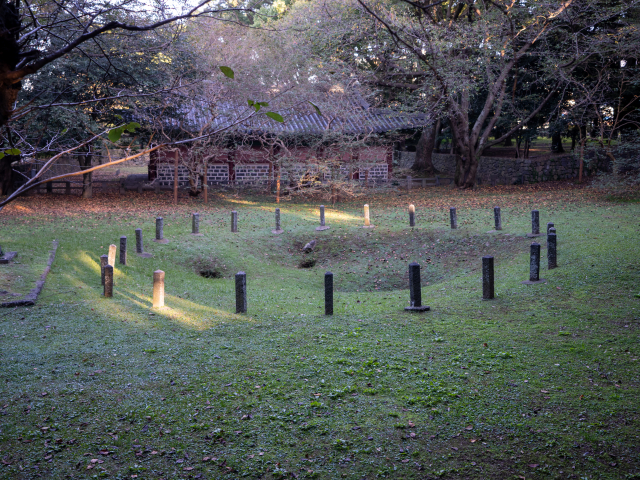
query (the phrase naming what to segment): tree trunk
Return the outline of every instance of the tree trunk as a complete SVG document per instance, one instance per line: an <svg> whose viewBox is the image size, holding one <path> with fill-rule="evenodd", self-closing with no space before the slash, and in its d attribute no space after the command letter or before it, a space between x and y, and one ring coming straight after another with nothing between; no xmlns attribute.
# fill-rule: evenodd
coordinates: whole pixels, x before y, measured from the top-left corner
<svg viewBox="0 0 640 480"><path fill-rule="evenodd" d="M440 136L443 126L442 127L442 123L439 119L436 124L436 138L435 143L434 150L436 153L440 153L440 147L442 140L441 136Z"/></svg>
<svg viewBox="0 0 640 480"><path fill-rule="evenodd" d="M562 145L562 137L560 133L554 133L552 136L552 141L551 148L552 152L559 153L565 153L565 152Z"/></svg>
<svg viewBox="0 0 640 480"><path fill-rule="evenodd" d="M512 138L510 134L504 141L503 146L507 147L512 146Z"/></svg>
<svg viewBox="0 0 640 480"><path fill-rule="evenodd" d="M5 155L0 161L0 196L9 195L13 190L13 174L11 165L18 157L11 155Z"/></svg>
<svg viewBox="0 0 640 480"><path fill-rule="evenodd" d="M20 47L18 41L19 34L22 31L19 10L19 2L10 2L3 0L0 3L0 71L7 73L15 70L20 58ZM15 102L22 86L22 82L18 82L13 84L8 83L0 83L0 127L5 126L12 115ZM3 177L0 181L4 184L7 180ZM5 191L3 187L3 195Z"/></svg>
<svg viewBox="0 0 640 480"><path fill-rule="evenodd" d="M456 153L457 145L456 146L457 142L455 131L452 125L451 126L451 134L452 136L450 150L449 154L454 154Z"/></svg>
<svg viewBox="0 0 640 480"><path fill-rule="evenodd" d="M460 155L457 162L456 177L454 180L457 186L463 189L469 189L474 187L476 182L477 171L479 164L478 159L472 150L468 149L464 155Z"/></svg>
<svg viewBox="0 0 640 480"><path fill-rule="evenodd" d="M583 170L584 160L584 146L586 139L587 138L581 138L580 143L579 167L579 172L578 183L582 183Z"/></svg>
<svg viewBox="0 0 640 480"><path fill-rule="evenodd" d="M416 154L414 163L411 170L422 172L428 175L434 175L436 171L432 163L432 155L437 131L435 125L430 128L423 130L422 134L416 146Z"/></svg>
<svg viewBox="0 0 640 480"><path fill-rule="evenodd" d="M82 198L92 198L92 173L83 174ZM92 167L92 156L91 147L89 147L89 151L83 155L79 156L78 159L80 166L80 170L85 170Z"/></svg>

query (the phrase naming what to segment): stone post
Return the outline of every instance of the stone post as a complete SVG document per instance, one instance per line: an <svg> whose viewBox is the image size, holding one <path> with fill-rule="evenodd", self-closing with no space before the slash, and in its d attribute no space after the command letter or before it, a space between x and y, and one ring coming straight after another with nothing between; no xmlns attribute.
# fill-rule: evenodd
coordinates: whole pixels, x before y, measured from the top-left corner
<svg viewBox="0 0 640 480"><path fill-rule="evenodd" d="M552 222L548 222L547 225L547 235L552 227L553 229L554 227L554 223Z"/></svg>
<svg viewBox="0 0 640 480"><path fill-rule="evenodd" d="M548 270L553 269L557 267L557 237L555 232L555 228L551 228L550 230L554 230L548 233L547 238L547 248Z"/></svg>
<svg viewBox="0 0 640 480"><path fill-rule="evenodd" d="M407 190L411 190L412 186L412 178L411 176L407 176Z"/></svg>
<svg viewBox="0 0 640 480"><path fill-rule="evenodd" d="M163 234L163 218L161 217L157 217L156 220L156 241L160 241L164 239Z"/></svg>
<svg viewBox="0 0 640 480"><path fill-rule="evenodd" d="M409 207L409 223L410 227L415 227L415 207L412 203Z"/></svg>
<svg viewBox="0 0 640 480"><path fill-rule="evenodd" d="M120 253L119 258L120 264L125 265L127 264L127 237L125 236L121 236L120 239Z"/></svg>
<svg viewBox="0 0 640 480"><path fill-rule="evenodd" d="M113 296L113 271L114 269L112 265L107 264L104 268L105 275L104 276L104 293L103 291L104 296L108 298Z"/></svg>
<svg viewBox="0 0 640 480"><path fill-rule="evenodd" d="M482 269L483 295L483 299L488 300L494 298L494 256L482 256Z"/></svg>
<svg viewBox="0 0 640 480"><path fill-rule="evenodd" d="M235 275L236 299L236 313L247 313L247 302L246 279L246 273L241 271Z"/></svg>
<svg viewBox="0 0 640 480"><path fill-rule="evenodd" d="M199 213L192 213L192 234L194 235L198 235L200 234L199 229Z"/></svg>
<svg viewBox="0 0 640 480"><path fill-rule="evenodd" d="M100 256L101 277L101 285L105 286L105 266L108 265L108 255L105 254Z"/></svg>
<svg viewBox="0 0 640 480"><path fill-rule="evenodd" d="M531 244L530 251L530 279L520 283L527 284L534 284L546 282L546 280L540 278L540 245L535 242Z"/></svg>
<svg viewBox="0 0 640 480"><path fill-rule="evenodd" d="M156 220L156 237L153 241L157 243L165 244L169 242L169 240L165 239L163 230L164 226L164 222L162 217L157 217Z"/></svg>
<svg viewBox="0 0 640 480"><path fill-rule="evenodd" d="M457 229L457 215L456 208L454 207L450 207L450 217L451 229Z"/></svg>
<svg viewBox="0 0 640 480"><path fill-rule="evenodd" d="M540 263L540 245L535 242L531 244L530 251L530 281L539 281Z"/></svg>
<svg viewBox="0 0 640 480"><path fill-rule="evenodd" d="M231 214L231 232L235 233L238 232L238 212L236 211L232 211Z"/></svg>
<svg viewBox="0 0 640 480"><path fill-rule="evenodd" d="M112 266L115 266L115 262L116 256L117 246L113 244L112 243L109 247L108 252L108 264Z"/></svg>
<svg viewBox="0 0 640 480"><path fill-rule="evenodd" d="M153 271L153 300L152 307L157 308L164 307L164 288L165 272L160 270Z"/></svg>
<svg viewBox="0 0 640 480"><path fill-rule="evenodd" d="M418 263L413 262L409 264L409 277L410 299L410 306L405 308L406 311L416 311L420 312L429 310L430 306L422 306L421 301L421 290L420 267Z"/></svg>
<svg viewBox="0 0 640 480"><path fill-rule="evenodd" d="M495 230L502 230L501 217L501 211L500 207L497 206L493 208L495 209L494 210Z"/></svg>
<svg viewBox="0 0 640 480"><path fill-rule="evenodd" d="M325 273L324 281L325 291L325 315L333 315L333 273L329 271Z"/></svg>
<svg viewBox="0 0 640 480"><path fill-rule="evenodd" d="M370 223L370 214L369 205L365 203L364 208L364 219L365 223L364 228L371 228L375 227Z"/></svg>
<svg viewBox="0 0 640 480"><path fill-rule="evenodd" d="M316 228L316 231L320 231L329 229L330 227L325 225L325 207L324 205L320 205L319 210L320 208L320 226Z"/></svg>
<svg viewBox="0 0 640 480"><path fill-rule="evenodd" d="M532 230L531 234L526 235L529 237L535 237L540 235L539 224L539 211L537 210L532 210L531 212L532 226Z"/></svg>
<svg viewBox="0 0 640 480"><path fill-rule="evenodd" d="M141 254L144 252L142 231L140 228L136 229L135 228L136 244L136 252L137 254Z"/></svg>
<svg viewBox="0 0 640 480"><path fill-rule="evenodd" d="M275 211L275 230L272 231L273 234L280 234L284 232L281 228L281 215L280 208L276 208Z"/></svg>

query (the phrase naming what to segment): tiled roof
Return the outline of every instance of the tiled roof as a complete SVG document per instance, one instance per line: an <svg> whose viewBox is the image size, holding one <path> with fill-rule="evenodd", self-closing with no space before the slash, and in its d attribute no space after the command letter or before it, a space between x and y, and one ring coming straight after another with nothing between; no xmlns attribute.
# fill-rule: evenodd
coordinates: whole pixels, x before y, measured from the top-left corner
<svg viewBox="0 0 640 480"><path fill-rule="evenodd" d="M400 130L422 128L434 122L430 115L423 113L407 113L393 110L372 108L362 101L357 105L347 100L348 108L337 114L318 113L310 108L305 111L298 109L274 110L284 118L283 124L272 119L261 112L271 110L268 107L233 128L242 133L265 133L277 135L286 134L302 134L319 135L328 130L336 133L353 134L380 134ZM182 118L167 119L165 126L197 131L206 126L213 129L229 125L241 118L247 117L251 112L251 108L225 104L216 106L214 110L193 106Z"/></svg>

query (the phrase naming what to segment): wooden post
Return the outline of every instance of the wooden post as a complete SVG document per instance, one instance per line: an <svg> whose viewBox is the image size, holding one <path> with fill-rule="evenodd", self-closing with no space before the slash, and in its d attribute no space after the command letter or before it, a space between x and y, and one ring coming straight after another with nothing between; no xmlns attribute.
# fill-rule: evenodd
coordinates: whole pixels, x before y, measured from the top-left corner
<svg viewBox="0 0 640 480"><path fill-rule="evenodd" d="M175 162L174 173L174 204L177 205L178 201L178 179L179 157L179 152L176 152Z"/></svg>

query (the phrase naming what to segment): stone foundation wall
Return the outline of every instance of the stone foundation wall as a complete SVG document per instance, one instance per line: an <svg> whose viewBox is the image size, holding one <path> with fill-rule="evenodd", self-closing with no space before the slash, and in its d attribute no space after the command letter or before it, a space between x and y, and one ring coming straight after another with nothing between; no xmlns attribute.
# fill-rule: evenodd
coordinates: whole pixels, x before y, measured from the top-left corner
<svg viewBox="0 0 640 480"><path fill-rule="evenodd" d="M270 164L255 164L244 164L235 166L235 178L237 183L246 184L254 184L267 181L271 179L270 172Z"/></svg>
<svg viewBox="0 0 640 480"><path fill-rule="evenodd" d="M229 182L229 168L228 164L208 164L207 167L207 179L209 185L218 184L225 184Z"/></svg>
<svg viewBox="0 0 640 480"><path fill-rule="evenodd" d="M492 183L509 185L527 183L536 183L544 181L571 179L578 175L579 159L569 154L567 155L549 155L526 159L520 159L496 157L481 157L478 169L478 177L481 183ZM443 175L454 177L456 162L456 155L439 153L433 153L432 159L434 167ZM406 168L411 166L415 158L415 152L396 152L394 156L401 167Z"/></svg>

